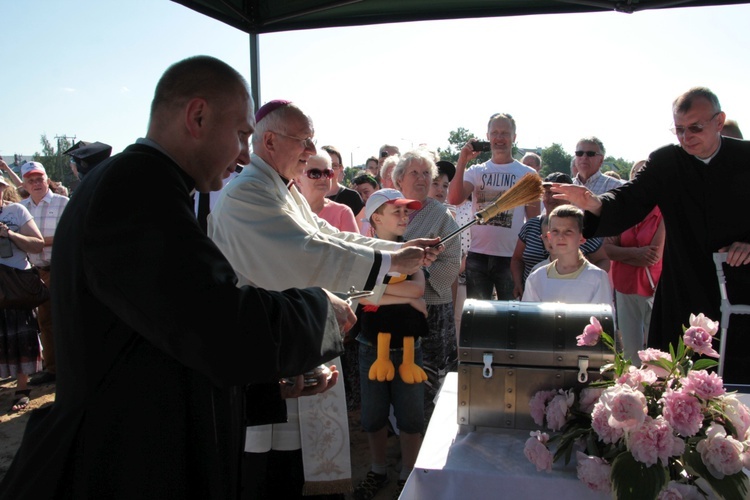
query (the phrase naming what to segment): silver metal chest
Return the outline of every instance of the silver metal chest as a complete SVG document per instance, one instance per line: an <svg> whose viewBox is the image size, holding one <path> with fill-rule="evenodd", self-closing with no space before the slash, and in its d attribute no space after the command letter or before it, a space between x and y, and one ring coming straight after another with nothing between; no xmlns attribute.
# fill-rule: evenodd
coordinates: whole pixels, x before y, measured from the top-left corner
<svg viewBox="0 0 750 500"><path fill-rule="evenodd" d="M601 342L593 347L577 347L576 336L580 335L592 316L599 320L605 332L612 334L614 330L612 310L608 304L573 304L506 301L484 301L469 299L464 306L461 322L458 356L458 422L463 433L479 428L538 429L530 415L529 400L537 391L561 388L581 387L600 378L599 367L613 361L613 355Z"/></svg>

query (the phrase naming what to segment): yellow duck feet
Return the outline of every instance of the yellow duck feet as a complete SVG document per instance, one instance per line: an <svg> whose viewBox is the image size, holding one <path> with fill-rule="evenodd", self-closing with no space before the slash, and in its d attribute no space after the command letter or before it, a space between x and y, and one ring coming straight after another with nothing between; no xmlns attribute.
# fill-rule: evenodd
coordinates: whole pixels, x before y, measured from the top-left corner
<svg viewBox="0 0 750 500"><path fill-rule="evenodd" d="M390 350L389 352L391 335L390 333L378 333L377 358L370 368L369 373L369 380L377 380L381 382L393 380L395 373L395 369L390 357ZM412 349L412 359L413 357L413 347Z"/></svg>
<svg viewBox="0 0 750 500"><path fill-rule="evenodd" d="M399 374L404 383L410 384L426 382L427 376L424 370L419 366L414 363L414 337L404 337L403 342L403 359L401 364L399 367Z"/></svg>

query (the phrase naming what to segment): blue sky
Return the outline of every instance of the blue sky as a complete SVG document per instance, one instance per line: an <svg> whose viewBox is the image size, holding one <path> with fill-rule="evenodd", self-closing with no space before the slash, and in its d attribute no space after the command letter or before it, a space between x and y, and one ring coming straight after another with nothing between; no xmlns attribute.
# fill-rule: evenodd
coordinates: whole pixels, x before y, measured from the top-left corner
<svg viewBox="0 0 750 500"><path fill-rule="evenodd" d="M717 93L725 111L750 133L750 66L745 62L750 44L750 5L664 10L632 14L608 13L427 22L304 31L260 36L262 101L283 97L299 103L314 120L318 142L337 145L348 163L360 164L385 141L407 148L421 144L445 148L449 132L461 126L482 135L489 115L501 110L517 117L519 147L545 147L556 141L571 152L581 136L598 135L613 156L636 160L675 138L669 133L672 99L691 86L706 85ZM249 76L249 40L247 34L167 0L5 0L0 5L4 31L0 54L3 79L0 85L0 152L7 160L15 153L30 155L40 150L39 135L64 135L112 144L116 153L145 133L155 83L167 65L190 55L209 54L222 59Z"/></svg>

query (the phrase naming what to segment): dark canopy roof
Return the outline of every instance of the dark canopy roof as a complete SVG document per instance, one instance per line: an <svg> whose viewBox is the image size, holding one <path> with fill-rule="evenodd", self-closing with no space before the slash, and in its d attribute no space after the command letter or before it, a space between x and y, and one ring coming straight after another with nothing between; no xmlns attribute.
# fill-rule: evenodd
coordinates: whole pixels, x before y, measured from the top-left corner
<svg viewBox="0 0 750 500"><path fill-rule="evenodd" d="M422 0L172 0L248 33L255 34L305 29L442 19L492 17L520 15L613 11L628 13L648 9L749 3L741 0L708 1L676 0Z"/></svg>

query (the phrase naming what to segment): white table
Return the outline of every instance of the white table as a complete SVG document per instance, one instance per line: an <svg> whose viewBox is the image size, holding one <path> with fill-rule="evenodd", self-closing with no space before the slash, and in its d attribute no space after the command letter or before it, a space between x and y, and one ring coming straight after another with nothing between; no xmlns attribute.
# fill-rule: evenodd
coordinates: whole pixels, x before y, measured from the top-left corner
<svg viewBox="0 0 750 500"><path fill-rule="evenodd" d="M577 478L573 459L568 467L562 467L562 462L554 464L552 473L537 472L535 466L529 462L523 454L524 443L529 438L529 431L473 432L458 436L457 411L457 373L448 373L442 388L414 469L408 479L400 498L418 500L491 498L495 499L550 498L557 500L608 499L610 495L591 491Z"/></svg>

